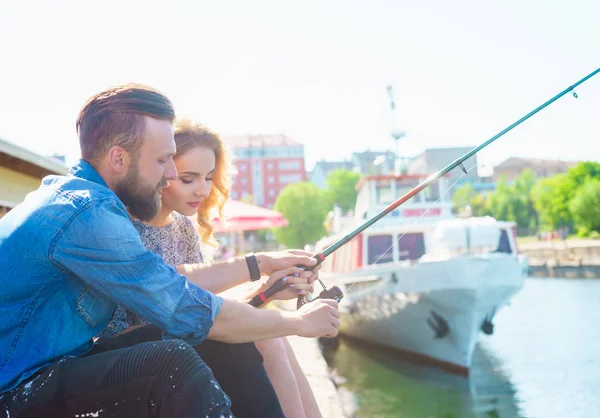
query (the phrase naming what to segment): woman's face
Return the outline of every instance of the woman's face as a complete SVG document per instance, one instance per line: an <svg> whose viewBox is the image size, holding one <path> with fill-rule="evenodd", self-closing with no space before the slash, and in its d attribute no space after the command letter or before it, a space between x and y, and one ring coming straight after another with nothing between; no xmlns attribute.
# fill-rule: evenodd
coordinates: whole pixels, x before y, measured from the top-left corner
<svg viewBox="0 0 600 418"><path fill-rule="evenodd" d="M175 163L178 174L178 178L170 183L169 187L163 189L162 195L163 205L186 216L191 216L195 214L203 199L210 194L212 187L212 176L215 169L216 158L212 149L204 147L194 147L175 159Z"/></svg>

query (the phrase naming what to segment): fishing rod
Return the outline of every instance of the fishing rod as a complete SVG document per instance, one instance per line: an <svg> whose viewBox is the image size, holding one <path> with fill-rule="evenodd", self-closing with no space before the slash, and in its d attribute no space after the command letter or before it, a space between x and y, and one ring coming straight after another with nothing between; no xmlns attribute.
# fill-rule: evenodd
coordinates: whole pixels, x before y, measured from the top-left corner
<svg viewBox="0 0 600 418"><path fill-rule="evenodd" d="M361 233L437 180L459 166L466 175L467 171L462 163L507 133L566 94L572 92L574 98L579 98L573 90L580 85L595 75L600 72L600 68L598 68L527 114L480 145L474 148L425 180L384 209L349 233L336 241L321 252L313 255L317 262L313 268L321 264L327 257ZM288 285L280 280L270 288L252 299L249 304L256 307L260 306L276 293L284 289ZM314 299L333 299L339 302L343 297L343 293L337 285L328 289L321 280L317 279L323 288L318 297ZM299 309L307 301L299 295L297 305ZM309 267L301 266L308 269Z"/></svg>

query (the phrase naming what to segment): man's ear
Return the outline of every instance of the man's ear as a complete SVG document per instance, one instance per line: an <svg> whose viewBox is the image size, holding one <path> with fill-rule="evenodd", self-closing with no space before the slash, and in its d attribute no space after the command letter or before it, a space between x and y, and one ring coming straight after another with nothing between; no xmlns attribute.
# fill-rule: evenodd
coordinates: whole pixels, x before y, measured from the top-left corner
<svg viewBox="0 0 600 418"><path fill-rule="evenodd" d="M132 160L130 153L120 146L114 146L109 149L108 154L108 162L112 171L118 174L124 174L128 172Z"/></svg>

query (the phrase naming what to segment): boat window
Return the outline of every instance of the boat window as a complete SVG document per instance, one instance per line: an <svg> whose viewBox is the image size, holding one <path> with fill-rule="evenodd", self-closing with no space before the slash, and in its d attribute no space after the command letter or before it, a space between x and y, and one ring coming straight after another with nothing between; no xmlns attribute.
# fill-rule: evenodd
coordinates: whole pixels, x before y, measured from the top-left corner
<svg viewBox="0 0 600 418"><path fill-rule="evenodd" d="M396 192L397 198L404 196L407 193L411 191L415 187L419 184L418 180L410 179L398 179L396 182ZM422 194L418 193L406 202L412 203L421 203L421 195Z"/></svg>
<svg viewBox="0 0 600 418"><path fill-rule="evenodd" d="M424 237L423 233L408 233L400 237L399 242L399 260L417 260L422 257L425 253Z"/></svg>
<svg viewBox="0 0 600 418"><path fill-rule="evenodd" d="M503 229L501 229L501 234L499 240L498 248L494 251L496 252L503 253L512 253L512 248L511 250L510 242L508 237L507 230Z"/></svg>
<svg viewBox="0 0 600 418"><path fill-rule="evenodd" d="M376 186L376 200L377 204L383 205L387 205L391 204L394 200L391 185L391 183L388 179L383 181L379 181Z"/></svg>
<svg viewBox="0 0 600 418"><path fill-rule="evenodd" d="M392 235L374 235L368 237L368 264L378 264L393 262Z"/></svg>
<svg viewBox="0 0 600 418"><path fill-rule="evenodd" d="M424 195L425 201L430 202L437 202L437 201L440 197L439 188L439 184L434 182L435 183L430 184L430 186L424 190Z"/></svg>

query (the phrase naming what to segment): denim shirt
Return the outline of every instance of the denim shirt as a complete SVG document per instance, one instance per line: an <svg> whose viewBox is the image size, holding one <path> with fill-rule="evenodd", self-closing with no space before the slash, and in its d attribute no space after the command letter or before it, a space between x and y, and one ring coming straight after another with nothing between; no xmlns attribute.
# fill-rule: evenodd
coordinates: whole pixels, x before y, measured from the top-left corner
<svg viewBox="0 0 600 418"><path fill-rule="evenodd" d="M166 338L179 338L196 345L205 339L222 304L221 298L190 283L172 267L164 263L161 257L146 249L123 204L93 168L82 160L67 176L49 176L43 179L41 186L0 220L0 393L9 390L42 368L65 357L80 355L92 349L94 336L106 326L118 304L164 329Z"/></svg>

